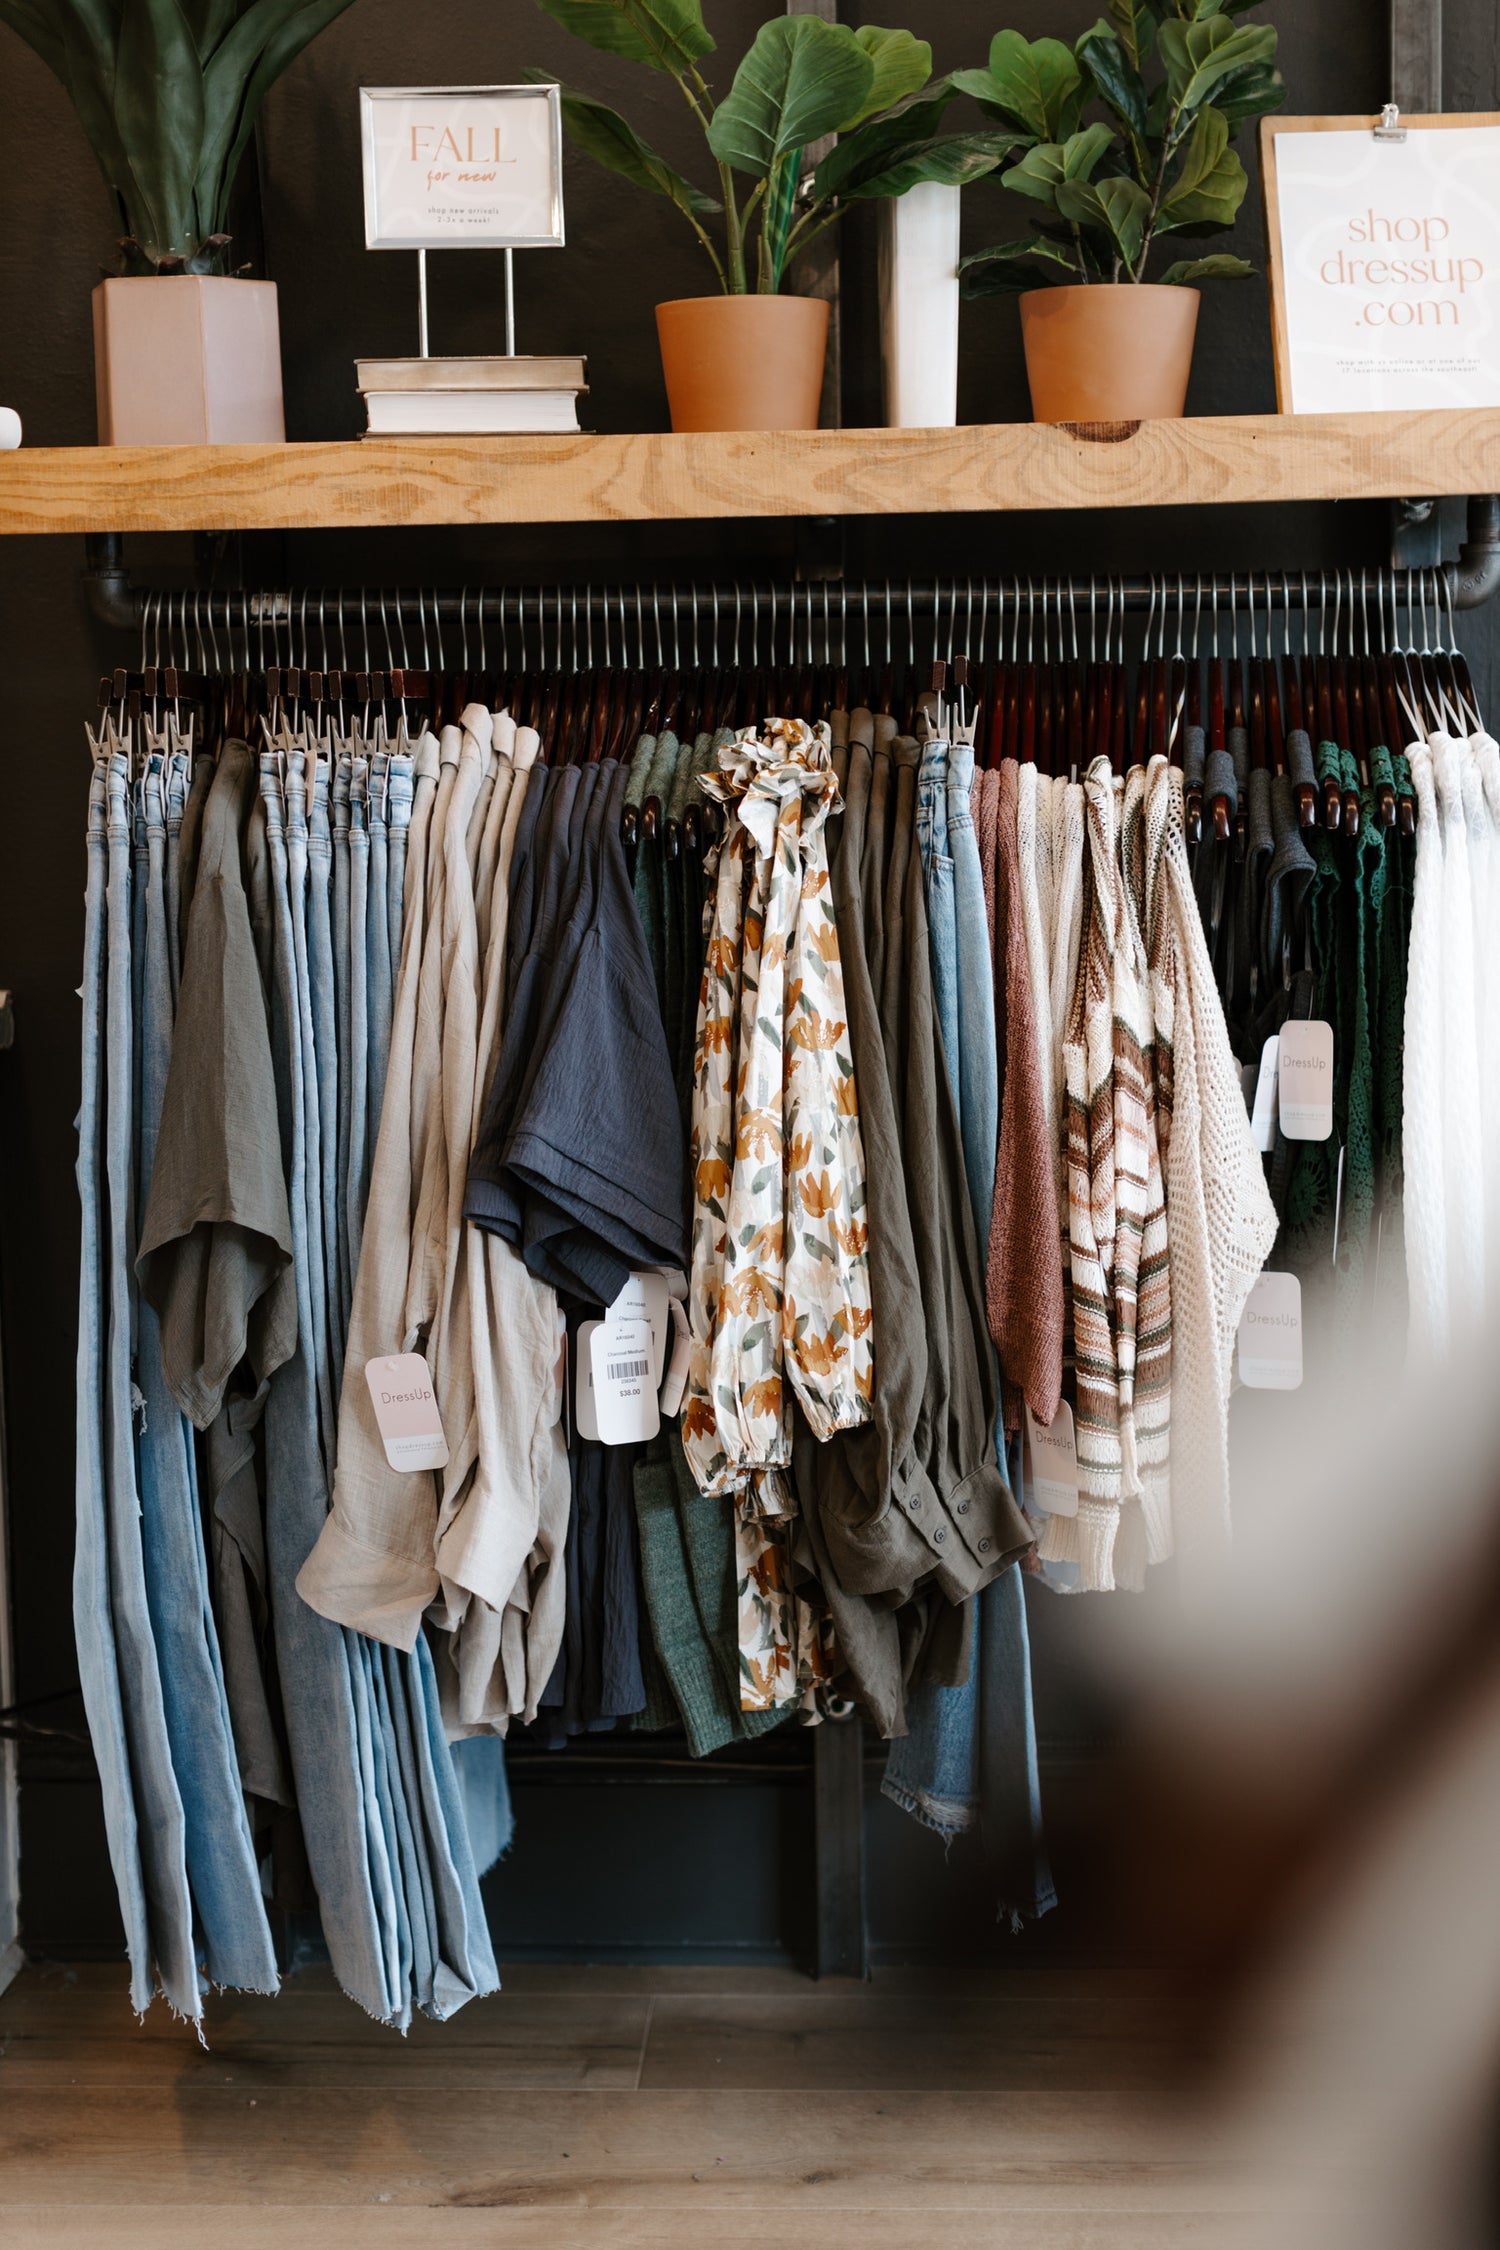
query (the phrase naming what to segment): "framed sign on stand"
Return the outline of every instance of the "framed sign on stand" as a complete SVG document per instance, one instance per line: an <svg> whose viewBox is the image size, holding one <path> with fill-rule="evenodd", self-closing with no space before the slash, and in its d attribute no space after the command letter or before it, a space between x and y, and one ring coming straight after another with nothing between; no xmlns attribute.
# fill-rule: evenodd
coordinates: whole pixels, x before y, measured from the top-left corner
<svg viewBox="0 0 1500 2250"><path fill-rule="evenodd" d="M362 88L360 93L367 248L417 250L419 267L421 352L428 356L426 253L431 248L500 247L505 252L507 354L515 354L513 251L564 245L560 90L555 84L507 86Z"/></svg>

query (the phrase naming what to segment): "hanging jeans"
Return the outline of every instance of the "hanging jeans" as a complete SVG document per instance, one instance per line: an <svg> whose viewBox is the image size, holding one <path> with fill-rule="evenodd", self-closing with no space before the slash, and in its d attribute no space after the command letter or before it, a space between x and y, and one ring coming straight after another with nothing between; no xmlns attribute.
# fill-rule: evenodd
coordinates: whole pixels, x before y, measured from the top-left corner
<svg viewBox="0 0 1500 2250"><path fill-rule="evenodd" d="M107 984L109 851L106 760L96 761L89 798L82 1005L83 1035L77 1171L82 1221L76 1420L76 1534L73 1585L75 1632L83 1698L101 1784L106 1835L124 1926L133 2005L139 2013L150 2004L154 1991L152 1922L148 1910L122 1675L129 1653L128 1635L117 1636L111 1602L111 1508L107 1491L109 1326L109 1255L105 1137L110 1089ZM196 2004L196 1985L175 1992L174 2004Z"/></svg>
<svg viewBox="0 0 1500 2250"><path fill-rule="evenodd" d="M1043 1840L1026 1611L1019 1566L1013 1564L976 1597L969 1679L958 1687L917 1686L907 1700L908 1733L891 1745L882 1792L925 1825L948 1837L979 1825L997 1880L1000 1908L1014 1923L1046 1912L1056 1901ZM978 848L968 805L974 767L971 747L927 744L919 777L917 837L927 878L935 994L949 1078L960 1117L966 1174L982 1256L988 1243L998 1136L998 1071L993 969ZM1007 1467L1013 1491L1018 1491L1019 1447Z"/></svg>
<svg viewBox="0 0 1500 2250"><path fill-rule="evenodd" d="M133 1377L136 1313L133 1273L135 1211L132 1177L138 1076L132 1002L132 822L126 757L115 752L105 768L107 874L105 972L106 1059L104 1096L105 1238L107 1320L104 1387L105 1479L110 1537L110 1592L150 1933L150 1947L166 1998L182 2013L196 2017L200 2007L187 1872L184 1812L171 1758L160 1673L147 1602L135 1450L139 1396Z"/></svg>
<svg viewBox="0 0 1500 2250"><path fill-rule="evenodd" d="M140 1394L137 1463L146 1594L160 1671L167 1734L184 1816L186 1863L208 1977L217 1985L267 1992L277 1989L278 1973L237 1766L217 1633L210 1600L193 1435L169 1393L163 1372L157 1314L143 1297L137 1304L136 1380ZM144 941L137 949L135 1025L139 1044L136 1210L145 1209L171 1052L177 935L169 904L167 794L185 788L185 755L152 752L136 790L136 916Z"/></svg>
<svg viewBox="0 0 1500 2250"><path fill-rule="evenodd" d="M325 1518L341 1365L334 1363L333 1316L348 1317L338 1288L353 1251L339 1168L340 1103L337 993L349 994L351 1037L355 1035L353 993L369 991L345 957L354 918L343 914L356 882L331 882L341 847L351 877L350 826L332 839L324 813L332 784L339 804L352 800L351 785L317 761L309 813L303 762L296 752L287 760L286 839L275 761L262 757L262 794L270 833L273 874L287 883L282 945L291 974L284 984L287 1020L298 1031L287 1077L301 1090L301 1164L293 1147L293 1225L297 1234L301 1348L292 1370L310 1361L319 1375L301 1374L306 1401L302 1430L315 1444L302 1458L303 1536L290 1567L286 1596L298 1615L296 1634L310 1644L326 1637L325 1663L338 1651L346 1691L354 1803L345 1798L336 1846L346 1874L362 1862L369 1911L357 1910L354 1924L390 1997L380 2012L399 2024L409 2019L411 2001L440 2018L497 1983L457 1777L438 1717L436 1680L424 1641L408 1659L323 1620L302 1603L290 1584ZM328 1896L308 1837L334 1966L354 1996L328 1919ZM508 1827L508 1807L492 1761L488 1780ZM317 1445L319 1393L329 1399L326 1440ZM404 881L404 864L387 851L386 882ZM329 1246L322 1227L330 1209L341 1238ZM308 1823L307 1790L299 1763L299 1799ZM290 1730L296 1724L282 1660ZM362 1001L358 1037L369 1032ZM390 928L390 899L378 902Z"/></svg>

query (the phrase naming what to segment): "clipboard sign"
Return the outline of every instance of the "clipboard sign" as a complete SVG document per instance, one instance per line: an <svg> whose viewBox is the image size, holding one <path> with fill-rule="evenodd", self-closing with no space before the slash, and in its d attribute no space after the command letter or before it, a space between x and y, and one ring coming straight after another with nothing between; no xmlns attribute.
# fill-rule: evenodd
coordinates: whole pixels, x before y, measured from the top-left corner
<svg viewBox="0 0 1500 2250"><path fill-rule="evenodd" d="M1283 414L1500 406L1500 113L1401 116L1397 133L1373 116L1266 117L1259 128L1278 407Z"/></svg>

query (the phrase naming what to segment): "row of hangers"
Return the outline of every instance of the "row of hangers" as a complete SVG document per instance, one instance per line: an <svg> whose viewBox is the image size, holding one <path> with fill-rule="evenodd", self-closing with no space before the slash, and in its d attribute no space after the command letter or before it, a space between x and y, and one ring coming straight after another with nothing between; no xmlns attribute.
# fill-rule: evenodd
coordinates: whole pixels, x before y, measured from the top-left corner
<svg viewBox="0 0 1500 2250"><path fill-rule="evenodd" d="M953 682L957 719L982 764L1012 756L1073 777L1102 754L1117 773L1156 754L1180 755L1184 728L1200 728L1207 751L1240 745L1254 768L1286 773L1288 739L1296 730L1351 751L1367 785L1370 752L1443 726L1469 732L1480 724L1468 667L1456 645L1451 589L1443 572L1394 573L1317 573L1264 575L1229 578L1226 646L1221 650L1221 580L1150 578L1139 657L1127 662L1127 590L1121 581L947 581L920 597L931 623L932 659L918 657L918 595L908 580L904 597L905 655L876 656L872 605L897 640L904 617L900 585L601 589L586 587L514 595L476 589L471 644L467 588L458 597L457 667L449 670L442 596L337 591L285 596L150 595L144 612L139 670L118 669L100 682L100 702L118 721L192 723L197 738L301 732L321 741L356 733L372 744L454 719L475 698L537 727L553 763L630 756L642 735L672 731L681 740L776 713L810 720L838 707L884 709L909 731L928 725ZM1302 826L1357 833L1359 796L1301 782L1297 795ZM681 838L653 798L642 810L639 832L676 850L703 848L717 827L700 807ZM1227 798L1188 793L1191 838L1244 839ZM1377 818L1388 827L1412 819L1411 800L1377 783ZM1301 649L1291 648L1290 614L1300 593ZM986 649L995 607L996 657L937 652ZM490 632L498 634L501 668L489 669ZM410 644L403 609L412 600L417 612ZM548 601L555 612L551 652L545 631ZM1273 650L1273 609L1280 607L1282 632Z"/></svg>

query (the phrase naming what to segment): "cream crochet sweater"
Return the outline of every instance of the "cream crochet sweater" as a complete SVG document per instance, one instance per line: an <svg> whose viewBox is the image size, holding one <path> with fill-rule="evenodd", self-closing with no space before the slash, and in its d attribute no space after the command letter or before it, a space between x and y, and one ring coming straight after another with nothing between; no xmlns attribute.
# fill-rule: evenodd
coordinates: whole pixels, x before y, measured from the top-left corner
<svg viewBox="0 0 1500 2250"><path fill-rule="evenodd" d="M1186 846L1182 771L1156 756L1148 768L1148 838L1159 841L1159 876L1153 910L1166 918L1175 988L1172 1017L1173 1099L1167 1158L1167 1217L1173 1310L1171 1511L1176 1546L1185 1576L1214 1568L1228 1546L1230 1514L1228 1426L1234 1344L1244 1305L1276 1237L1276 1216L1253 1138L1195 897Z"/></svg>

